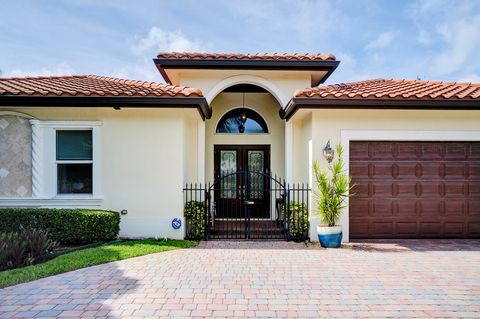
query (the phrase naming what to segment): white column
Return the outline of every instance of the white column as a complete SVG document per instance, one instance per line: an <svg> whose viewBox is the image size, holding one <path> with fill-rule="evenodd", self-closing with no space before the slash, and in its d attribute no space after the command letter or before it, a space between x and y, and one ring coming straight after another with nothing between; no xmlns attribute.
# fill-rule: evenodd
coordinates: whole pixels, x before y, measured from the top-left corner
<svg viewBox="0 0 480 319"><path fill-rule="evenodd" d="M287 183L291 183L293 180L293 126L291 122L286 122L285 127L285 178L287 182Z"/></svg>
<svg viewBox="0 0 480 319"><path fill-rule="evenodd" d="M205 183L205 127L205 122L202 120L198 120L197 129L197 178L199 183Z"/></svg>
<svg viewBox="0 0 480 319"><path fill-rule="evenodd" d="M30 120L32 127L32 198L38 198L42 197L43 193L43 140L42 136L43 134L42 129L40 126L40 120Z"/></svg>

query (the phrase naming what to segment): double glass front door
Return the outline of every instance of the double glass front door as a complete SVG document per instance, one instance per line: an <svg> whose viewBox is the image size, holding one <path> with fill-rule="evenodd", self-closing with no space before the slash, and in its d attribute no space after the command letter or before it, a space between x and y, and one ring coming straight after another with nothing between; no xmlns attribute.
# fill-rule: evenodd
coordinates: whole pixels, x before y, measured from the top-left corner
<svg viewBox="0 0 480 319"><path fill-rule="evenodd" d="M270 145L215 145L214 152L215 196L215 214L217 218L229 218L233 219L256 218L270 218L269 203L269 199L270 180L267 175L270 173Z"/></svg>

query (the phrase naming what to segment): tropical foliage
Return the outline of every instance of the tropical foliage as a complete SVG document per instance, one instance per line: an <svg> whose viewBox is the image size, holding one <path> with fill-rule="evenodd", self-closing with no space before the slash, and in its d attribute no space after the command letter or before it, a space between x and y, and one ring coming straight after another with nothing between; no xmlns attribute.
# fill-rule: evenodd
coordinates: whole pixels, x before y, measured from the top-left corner
<svg viewBox="0 0 480 319"><path fill-rule="evenodd" d="M0 233L0 271L6 269L19 267L33 264L39 261L53 250L57 245L57 243L49 239L47 232L39 230L31 229L30 230L22 229L20 232Z"/></svg>
<svg viewBox="0 0 480 319"><path fill-rule="evenodd" d="M294 201L291 202L289 207L290 213L288 216L289 226L288 231L290 239L298 240L302 240L308 237L308 232L310 224L309 223L307 205L304 203Z"/></svg>
<svg viewBox="0 0 480 319"><path fill-rule="evenodd" d="M205 201L195 201L193 200L186 203L184 209L184 215L186 222L186 238L196 240L203 239L205 235L206 230L207 216L207 209Z"/></svg>
<svg viewBox="0 0 480 319"><path fill-rule="evenodd" d="M315 183L317 187L314 192L316 200L316 209L315 211L320 218L322 223L329 226L335 226L338 222L347 200L349 196L352 196L351 191L354 186L351 182L351 177L345 173L342 159L343 149L341 145L336 145L336 157L328 166L328 170L321 170L319 161L315 161L313 167Z"/></svg>

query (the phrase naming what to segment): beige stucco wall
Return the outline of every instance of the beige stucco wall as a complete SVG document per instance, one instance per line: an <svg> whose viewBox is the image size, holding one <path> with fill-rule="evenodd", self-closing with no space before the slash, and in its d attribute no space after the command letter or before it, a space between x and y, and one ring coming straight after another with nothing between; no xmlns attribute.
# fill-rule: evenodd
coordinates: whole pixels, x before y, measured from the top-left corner
<svg viewBox="0 0 480 319"><path fill-rule="evenodd" d="M307 88L311 86L311 79L310 72L302 71L278 71L250 70L247 72L240 72L237 70L182 70L178 75L177 83L181 85L193 87L201 89L208 102L210 98L214 98L225 88L240 83L257 85L266 89L276 96L278 101L284 108L297 89Z"/></svg>
<svg viewBox="0 0 480 319"><path fill-rule="evenodd" d="M32 174L31 159L32 153L31 149L32 137L32 129L28 118L22 116L12 115L5 115L0 112L0 197L30 197L32 193Z"/></svg>
<svg viewBox="0 0 480 319"><path fill-rule="evenodd" d="M196 141L196 125L199 118L198 111L194 109L124 109L119 110L107 109L49 108L51 109L21 109L21 111L41 120L78 121L101 121L100 134L100 154L99 158L101 193L103 199L100 208L118 211L125 209L129 212L122 218L120 235L132 237L145 236L167 236L173 238L183 238L183 229L173 230L170 224L172 217L183 217L183 198L182 189L185 182L196 176Z"/></svg>
<svg viewBox="0 0 480 319"><path fill-rule="evenodd" d="M480 131L480 111L430 110L340 110L301 110L294 117L307 119L310 115L312 119L311 132L313 147L313 160L319 160L325 168L326 162L323 157L322 151L327 141L331 141L332 146L341 142L342 131L350 130L387 131L467 131L466 135L468 136L468 131ZM316 239L316 233L314 228L320 221L314 216L312 216L311 238ZM348 230L348 208L344 213L342 217L341 223L344 228ZM305 171L304 163L297 161L295 163L295 170L301 172ZM444 133L445 141L450 138L448 133ZM381 139L383 134L378 134L377 139ZM388 134L384 132L384 138ZM422 138L420 133L418 139ZM306 170L311 170L308 166ZM347 148L348 144L343 146ZM306 152L304 156L308 156ZM348 241L348 233L346 237Z"/></svg>
<svg viewBox="0 0 480 319"><path fill-rule="evenodd" d="M245 93L245 106L256 111L263 117L267 124L269 130L269 134L228 134L216 133L216 127L221 117L229 110L242 106L243 100L243 93L221 93L212 101L212 118L206 121L205 126L205 175L207 181L213 181L214 159L214 145L229 144L262 144L271 145L271 173L284 177L285 169L285 122L281 120L278 113L280 106L272 95L268 93Z"/></svg>

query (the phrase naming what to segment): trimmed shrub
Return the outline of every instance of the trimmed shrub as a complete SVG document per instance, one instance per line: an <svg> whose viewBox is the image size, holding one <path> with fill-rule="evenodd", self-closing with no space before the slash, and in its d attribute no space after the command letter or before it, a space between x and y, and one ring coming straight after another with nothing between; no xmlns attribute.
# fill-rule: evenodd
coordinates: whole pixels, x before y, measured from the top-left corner
<svg viewBox="0 0 480 319"><path fill-rule="evenodd" d="M120 216L118 212L86 209L59 209L37 208L0 208L0 232L16 232L22 229L36 229L48 232L50 239L66 245L78 245L99 242L104 242L116 239L119 231Z"/></svg>
<svg viewBox="0 0 480 319"><path fill-rule="evenodd" d="M30 265L39 261L53 250L57 245L57 243L49 239L48 233L44 231L32 229L28 230L24 229L19 232L4 233L0 233L0 271L7 269Z"/></svg>
<svg viewBox="0 0 480 319"><path fill-rule="evenodd" d="M194 200L186 202L184 209L184 216L187 224L186 231L186 238L189 239L196 240L203 239L205 235L206 229L207 217L207 212L206 205L205 201L195 201Z"/></svg>
<svg viewBox="0 0 480 319"><path fill-rule="evenodd" d="M294 201L290 203L290 215L288 215L288 225L289 223L288 232L290 238L296 240L304 240L308 238L308 233L310 225L308 217L308 213L306 204Z"/></svg>

